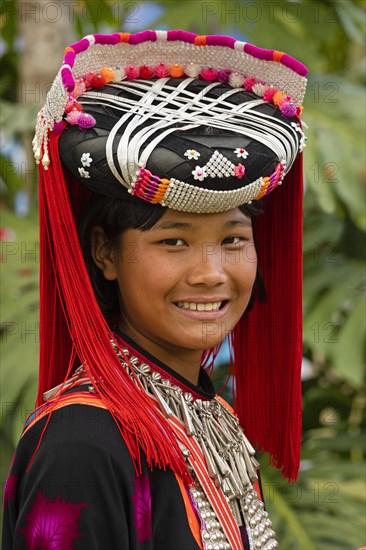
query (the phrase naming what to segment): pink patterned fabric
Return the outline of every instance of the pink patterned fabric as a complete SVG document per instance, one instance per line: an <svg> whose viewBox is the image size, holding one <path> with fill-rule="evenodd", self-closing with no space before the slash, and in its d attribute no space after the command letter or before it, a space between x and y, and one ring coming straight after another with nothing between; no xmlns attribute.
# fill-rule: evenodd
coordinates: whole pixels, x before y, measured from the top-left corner
<svg viewBox="0 0 366 550"><path fill-rule="evenodd" d="M134 505L135 525L137 532L137 539L141 542L150 541L152 536L151 525L152 518L151 507L151 503L150 484L148 475L142 475L135 478L134 483L134 495L132 499Z"/></svg>
<svg viewBox="0 0 366 550"><path fill-rule="evenodd" d="M63 501L58 497L53 501L47 498L39 490L31 510L26 517L27 522L25 528L19 529L26 541L27 549L32 550L72 550L73 542L80 537L78 524L82 508L88 504L84 503L74 503Z"/></svg>

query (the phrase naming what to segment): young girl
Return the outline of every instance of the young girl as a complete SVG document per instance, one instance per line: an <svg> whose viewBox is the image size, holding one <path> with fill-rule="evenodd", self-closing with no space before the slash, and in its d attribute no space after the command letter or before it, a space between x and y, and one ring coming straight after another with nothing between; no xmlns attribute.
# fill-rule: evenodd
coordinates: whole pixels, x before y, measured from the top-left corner
<svg viewBox="0 0 366 550"><path fill-rule="evenodd" d="M38 117L34 148L40 167L41 279L41 358L37 407L27 421L11 467L5 493L3 549L92 549L115 550L273 549L279 547L262 499L253 444L271 453L272 462L288 479L296 479L299 459L301 409L300 386L301 337L301 210L302 188L301 153L305 140L299 119L306 80L306 67L281 52L262 50L227 37L204 37L181 31L147 31L135 34L91 35L65 49L65 60ZM226 335L230 341L235 369L236 409L244 431L230 406L216 395L206 369Z"/></svg>

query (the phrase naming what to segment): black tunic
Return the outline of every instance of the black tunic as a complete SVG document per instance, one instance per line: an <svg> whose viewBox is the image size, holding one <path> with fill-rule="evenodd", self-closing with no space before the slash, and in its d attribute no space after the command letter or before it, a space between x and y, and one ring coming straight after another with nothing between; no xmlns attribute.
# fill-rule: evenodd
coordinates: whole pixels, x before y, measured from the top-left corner
<svg viewBox="0 0 366 550"><path fill-rule="evenodd" d="M40 438L48 416L35 421L32 415L26 424L33 423L22 436L15 453L5 491L4 503L3 550L196 550L200 548L191 529L181 489L174 473L155 468L150 471L142 455L142 474L137 476L127 448L113 419L108 410L85 404L70 404L53 412L39 448L29 469L27 469ZM208 375L201 369L198 388L174 372L175 382L187 391L193 388L206 399L214 397L214 390ZM173 371L153 358L154 362L173 375ZM241 529L244 547L248 549L246 533ZM86 385L67 392L84 390L88 395L88 389Z"/></svg>

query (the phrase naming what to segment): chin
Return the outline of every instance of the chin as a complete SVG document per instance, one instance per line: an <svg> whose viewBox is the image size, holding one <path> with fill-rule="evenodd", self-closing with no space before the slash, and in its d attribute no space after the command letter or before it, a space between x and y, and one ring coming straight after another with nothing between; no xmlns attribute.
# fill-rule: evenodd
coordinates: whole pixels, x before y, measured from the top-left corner
<svg viewBox="0 0 366 550"><path fill-rule="evenodd" d="M205 350L216 346L222 343L224 340L230 333L232 329L228 330L225 324L221 323L209 322L204 322L200 328L199 333L194 333L196 334L189 337L187 334L187 339L190 343L190 347L194 347L197 349L201 349ZM193 344L196 343L196 346Z"/></svg>

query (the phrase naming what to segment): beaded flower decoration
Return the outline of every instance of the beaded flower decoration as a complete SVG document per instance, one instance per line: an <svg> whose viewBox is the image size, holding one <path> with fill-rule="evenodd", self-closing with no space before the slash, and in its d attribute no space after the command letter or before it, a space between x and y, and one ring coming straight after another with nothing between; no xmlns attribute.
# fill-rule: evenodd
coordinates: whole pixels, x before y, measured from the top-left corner
<svg viewBox="0 0 366 550"><path fill-rule="evenodd" d="M268 121L268 137L263 138L258 130L254 136L276 152L278 163L273 172L237 189L229 190L204 189L175 178L159 177L147 168L149 155L143 150L143 139L133 141L135 148L142 151L139 158L132 152L134 163L125 154L117 167L112 157L110 139L107 143L106 155L111 171L119 182L127 188L128 192L146 201L181 210L197 212L218 212L259 199L281 184L284 176L291 167L298 153L306 145L300 118L302 111L301 103L305 90L307 70L302 64L281 52L260 49L227 37L204 37L181 31L145 31L137 34L119 33L108 35L91 35L66 48L64 63L48 95L46 104L38 115L37 128L33 144L36 161L47 169L50 163L48 151L48 132L62 133L67 124L86 130L95 127L96 120L86 109L86 103L111 100L103 91L104 86L125 87L139 93L142 89L147 99L138 103L141 108L135 119L137 129L142 116L161 119L153 123L159 128L163 119L176 121L176 114L166 109L153 108L151 95L178 107L181 123L185 129L192 120L192 113L200 111L201 124L216 124L219 118L219 127L244 133L241 129L253 114L252 107L266 103L278 108L284 118L295 119L297 123L287 124L288 143L284 144L284 137L274 143L276 130ZM245 175L244 159L249 155L245 148L238 148L234 150L239 162L235 165L217 150L206 165L195 164L191 173L196 181L201 182L209 178L231 176L240 179ZM220 98L207 107L208 92L221 84L229 85L234 95L238 90L253 93L253 105L227 118L221 108L226 102ZM182 105L182 101L167 83L170 78L179 78L188 83L197 78L208 83L200 98L187 99L188 109ZM129 118L134 105L120 105L121 116L133 124ZM79 177L89 180L93 175L84 164L78 168ZM198 161L201 152L192 148L183 154L190 160ZM271 117L262 115L261 121L262 127ZM173 129L159 133L164 137ZM157 146L160 141L156 137L154 142ZM135 60L149 61L139 64ZM88 72L82 72L82 67L86 67Z"/></svg>

